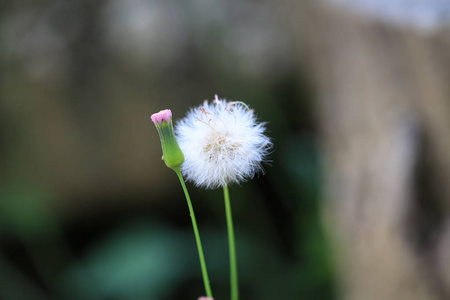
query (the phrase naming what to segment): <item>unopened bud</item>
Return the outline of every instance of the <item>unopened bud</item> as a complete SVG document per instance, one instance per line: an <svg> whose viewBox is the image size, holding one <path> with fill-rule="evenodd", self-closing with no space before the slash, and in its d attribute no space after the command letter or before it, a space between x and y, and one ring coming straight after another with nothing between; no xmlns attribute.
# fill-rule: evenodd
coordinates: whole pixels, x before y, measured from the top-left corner
<svg viewBox="0 0 450 300"><path fill-rule="evenodd" d="M180 170L181 165L184 161L184 156L180 148L176 139L173 127L172 118L172 113L170 109L166 109L152 115L151 118L155 125L159 135L162 147L163 155L163 159L166 165L170 168L174 170Z"/></svg>

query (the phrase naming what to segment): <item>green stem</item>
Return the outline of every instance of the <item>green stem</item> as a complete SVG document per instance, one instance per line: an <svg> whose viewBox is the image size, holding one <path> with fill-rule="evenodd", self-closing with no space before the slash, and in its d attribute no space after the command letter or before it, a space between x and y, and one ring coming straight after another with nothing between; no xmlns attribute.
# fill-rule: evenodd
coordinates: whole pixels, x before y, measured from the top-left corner
<svg viewBox="0 0 450 300"><path fill-rule="evenodd" d="M181 174L180 170L174 170L178 176L184 192L188 205L191 218L196 241L197 245L200 262L202 273L206 294L209 297L213 297L211 289L208 275L204 256L200 237L194 212L192 203L183 178Z"/></svg>
<svg viewBox="0 0 450 300"><path fill-rule="evenodd" d="M232 216L228 186L223 186L225 204L227 224L229 245L230 272L231 299L232 300L239 300L238 285L237 263L236 256L235 241L233 225Z"/></svg>

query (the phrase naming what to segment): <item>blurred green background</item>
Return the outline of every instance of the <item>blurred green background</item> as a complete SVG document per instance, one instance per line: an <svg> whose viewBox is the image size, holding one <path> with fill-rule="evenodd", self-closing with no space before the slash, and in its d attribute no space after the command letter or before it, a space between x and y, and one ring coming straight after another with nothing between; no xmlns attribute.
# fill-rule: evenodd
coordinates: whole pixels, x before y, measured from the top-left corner
<svg viewBox="0 0 450 300"><path fill-rule="evenodd" d="M242 299L335 299L331 251L320 221L321 179L317 136L309 82L296 60L292 34L284 16L271 1L172 0L36 1L5 1L0 5L0 166L0 298L5 300L72 299L112 300L195 299L204 294L195 243L185 199L175 174L163 165L158 135L150 119L151 114L165 108L172 109L175 120L182 118L188 109L217 94L222 98L245 102L255 109L259 120L267 122L268 134L275 144L264 174L230 189L234 213ZM215 298L227 300L229 291L226 226L221 190L200 190L188 184L195 207Z"/></svg>

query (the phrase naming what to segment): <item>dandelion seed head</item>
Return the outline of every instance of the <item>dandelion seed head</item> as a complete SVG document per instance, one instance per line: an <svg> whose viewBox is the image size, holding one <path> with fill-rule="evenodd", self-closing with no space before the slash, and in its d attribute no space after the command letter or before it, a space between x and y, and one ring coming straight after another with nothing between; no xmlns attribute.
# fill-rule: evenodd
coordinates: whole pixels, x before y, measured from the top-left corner
<svg viewBox="0 0 450 300"><path fill-rule="evenodd" d="M186 179L193 182L197 185L207 188L215 188L244 181L253 177L255 173L262 170L261 164L265 159L272 144L265 134L264 123L258 123L254 112L243 102L228 102L223 99L219 99L216 94L215 100L210 103L206 101L199 107L190 110L185 118L178 122L176 129L176 133L179 144L185 156L185 161L182 166L181 170Z"/></svg>

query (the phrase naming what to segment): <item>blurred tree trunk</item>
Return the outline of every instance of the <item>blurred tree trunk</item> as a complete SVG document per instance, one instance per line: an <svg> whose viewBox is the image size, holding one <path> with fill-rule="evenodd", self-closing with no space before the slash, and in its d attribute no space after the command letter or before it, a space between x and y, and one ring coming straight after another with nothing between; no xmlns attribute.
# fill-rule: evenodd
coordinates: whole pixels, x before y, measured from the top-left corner
<svg viewBox="0 0 450 300"><path fill-rule="evenodd" d="M398 300L450 299L450 71L450 40L448 32L423 32L413 29L395 27L331 7L319 7L314 1L291 1L287 11L290 17L300 61L312 74L317 97L317 115L322 137L325 161L326 203L324 207L327 225L334 239L338 269L339 291L342 299L357 300Z"/></svg>

